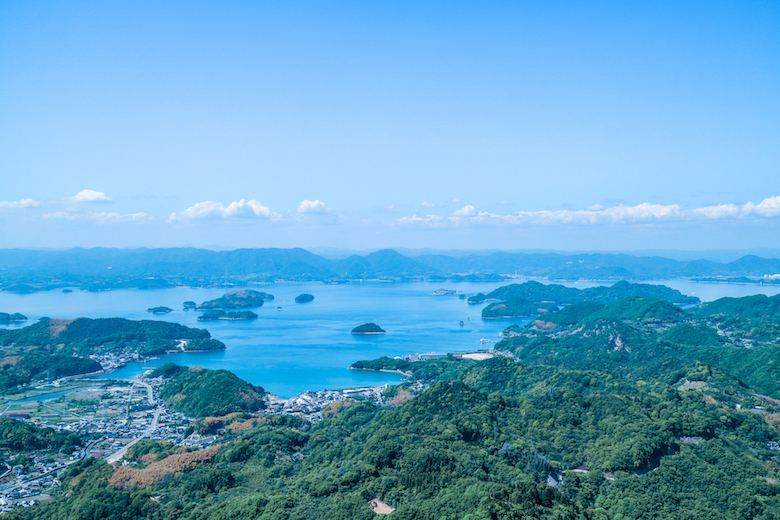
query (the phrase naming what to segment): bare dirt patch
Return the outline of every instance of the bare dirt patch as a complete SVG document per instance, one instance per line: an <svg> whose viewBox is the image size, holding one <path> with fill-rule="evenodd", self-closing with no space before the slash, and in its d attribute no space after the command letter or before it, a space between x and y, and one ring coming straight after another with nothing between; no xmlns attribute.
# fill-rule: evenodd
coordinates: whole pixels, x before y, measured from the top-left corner
<svg viewBox="0 0 780 520"><path fill-rule="evenodd" d="M344 409L351 405L356 404L352 401L336 401L325 406L321 411L324 417L331 418L329 417L334 417L340 413Z"/></svg>
<svg viewBox="0 0 780 520"><path fill-rule="evenodd" d="M376 498L367 503L372 510L375 514L386 515L391 513L396 510L388 504Z"/></svg>
<svg viewBox="0 0 780 520"><path fill-rule="evenodd" d="M201 464L210 460L217 454L218 446L211 446L203 450L172 455L154 463L143 469L137 469L126 466L122 466L114 470L108 481L118 488L128 490L137 489L154 484L158 484L178 472L191 470Z"/></svg>
<svg viewBox="0 0 780 520"><path fill-rule="evenodd" d="M487 353L471 353L469 354L464 354L462 357L465 359L469 359L477 361L481 361L495 357L491 354Z"/></svg>
<svg viewBox="0 0 780 520"><path fill-rule="evenodd" d="M394 406L399 406L412 399L413 395L409 391L404 389L400 389L395 396L389 403L389 405Z"/></svg>
<svg viewBox="0 0 780 520"><path fill-rule="evenodd" d="M62 332L67 329L68 326L76 320L72 320L61 319L51 319L48 323L48 327L47 332L52 338L56 338Z"/></svg>

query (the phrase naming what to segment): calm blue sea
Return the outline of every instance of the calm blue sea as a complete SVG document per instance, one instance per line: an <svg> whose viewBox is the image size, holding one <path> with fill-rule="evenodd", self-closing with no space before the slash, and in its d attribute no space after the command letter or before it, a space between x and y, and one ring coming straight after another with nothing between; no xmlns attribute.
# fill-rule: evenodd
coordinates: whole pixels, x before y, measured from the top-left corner
<svg viewBox="0 0 780 520"><path fill-rule="evenodd" d="M71 293L53 291L22 295L0 292L0 312L20 312L30 318L29 325L43 315L53 318L100 317L117 317L171 321L194 327L207 328L213 336L227 344L223 352L163 355L159 361L130 365L113 373L109 377L132 377L143 372L143 367L154 367L168 361L189 365L227 369L275 394L286 398L307 390L336 389L395 382L399 380L394 374L347 370L355 360L416 353L476 350L488 346L480 343L481 338L498 340L498 333L513 323L524 324L529 320L482 321L479 315L485 304L469 305L455 295L433 296L440 283L357 283L342 285L283 283L255 288L275 295L275 300L255 310L260 319L248 322L238 321L197 322L198 312L181 310L185 300L200 302L221 296L226 290L179 288L147 291L123 290L93 293L75 290ZM780 287L696 283L680 280L659 282L708 301L725 296L742 296L760 293L771 295L780 293ZM508 282L498 283L460 283L442 285L470 295L491 290ZM388 331L385 336L352 336L349 330L371 320ZM166 305L175 311L163 316L150 315L145 309ZM315 301L305 304L294 304L294 297L302 293L315 295ZM600 284L592 282L565 284L581 288Z"/></svg>

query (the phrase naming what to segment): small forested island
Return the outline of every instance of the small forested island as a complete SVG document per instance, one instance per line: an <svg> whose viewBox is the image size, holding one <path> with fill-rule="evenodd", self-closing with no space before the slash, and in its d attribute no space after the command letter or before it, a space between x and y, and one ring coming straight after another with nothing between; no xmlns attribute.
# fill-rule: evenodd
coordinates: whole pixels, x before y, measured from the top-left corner
<svg viewBox="0 0 780 520"><path fill-rule="evenodd" d="M256 313L247 310L243 311L237 311L227 312L220 310L211 310L206 312L197 318L198 321L228 320L250 320L257 319L258 315Z"/></svg>
<svg viewBox="0 0 780 520"><path fill-rule="evenodd" d="M314 296L310 294L306 293L303 293L295 298L295 302L298 303L305 303L310 302L314 300Z"/></svg>
<svg viewBox="0 0 780 520"><path fill-rule="evenodd" d="M357 335L375 335L384 334L387 332L374 323L366 323L352 329L351 333Z"/></svg>
<svg viewBox="0 0 780 520"><path fill-rule="evenodd" d="M199 367L187 367L169 363L165 363L150 374L150 378L161 377L169 379L160 395L169 407L190 417L196 418L220 416L238 412L255 412L265 407L263 398L266 393L262 387L253 385L239 378L231 372L224 370L212 370Z"/></svg>
<svg viewBox="0 0 780 520"><path fill-rule="evenodd" d="M273 295L248 289L242 289L229 292L217 299L204 302L199 306L197 306L197 310L214 310L219 309L224 310L254 308L261 307L265 301L271 301L274 299Z"/></svg>
<svg viewBox="0 0 780 520"><path fill-rule="evenodd" d="M15 313L11 314L3 312L0 312L0 323L21 322L27 321L29 319L20 313Z"/></svg>
<svg viewBox="0 0 780 520"><path fill-rule="evenodd" d="M172 309L168 307L162 306L157 306L159 307L148 308L147 312L160 315L165 314L172 312Z"/></svg>
<svg viewBox="0 0 780 520"><path fill-rule="evenodd" d="M192 301L187 301L183 302L183 309L186 310L194 310L198 307L196 302Z"/></svg>

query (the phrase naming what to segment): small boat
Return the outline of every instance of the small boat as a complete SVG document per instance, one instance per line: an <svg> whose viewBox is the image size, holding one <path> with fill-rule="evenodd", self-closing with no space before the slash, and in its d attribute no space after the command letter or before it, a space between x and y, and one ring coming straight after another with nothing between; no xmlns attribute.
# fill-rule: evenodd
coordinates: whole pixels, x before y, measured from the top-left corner
<svg viewBox="0 0 780 520"><path fill-rule="evenodd" d="M282 307L277 307L277 310L282 310Z"/></svg>
<svg viewBox="0 0 780 520"><path fill-rule="evenodd" d="M460 326L464 326L464 322L462 321L460 321L459 324Z"/></svg>

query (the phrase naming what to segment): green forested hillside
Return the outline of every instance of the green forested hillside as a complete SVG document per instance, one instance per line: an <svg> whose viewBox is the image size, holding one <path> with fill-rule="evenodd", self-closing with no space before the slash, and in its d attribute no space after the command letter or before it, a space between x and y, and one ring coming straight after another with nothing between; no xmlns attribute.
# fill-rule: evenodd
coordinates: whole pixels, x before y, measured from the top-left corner
<svg viewBox="0 0 780 520"><path fill-rule="evenodd" d="M546 314L522 328L507 329L508 338L496 348L510 350L523 362L547 364L569 368L605 370L642 378L670 378L678 368L692 361L699 361L719 367L761 392L780 398L780 322L770 313L754 312L752 302L766 303L767 298L724 299L686 310L662 300L633 297L606 306L582 302L567 307L556 313Z"/></svg>
<svg viewBox="0 0 780 520"><path fill-rule="evenodd" d="M554 519L607 518L614 519L775 518L780 510L780 492L772 442L780 437L774 423L750 408L760 402L770 414L777 411L773 403L757 400L751 392L703 365L693 366L683 375L688 380L707 378L707 387L685 391L663 383L639 383L608 373L522 365L503 357L480 363L444 359L446 378L418 397L395 409L356 403L308 429L270 420L229 436L193 470L171 474L158 483L140 486L137 469L112 469L102 462L87 461L71 469L54 501L20 513L23 518L286 519L374 519L368 502L376 497L395 508L391 518L414 519L550 518ZM155 463L172 465L181 455L172 455Z"/></svg>
<svg viewBox="0 0 780 520"><path fill-rule="evenodd" d="M151 377L170 377L171 381L166 384L161 396L168 406L190 417L220 416L235 412L254 412L264 408L263 397L265 393L264 389L250 384L240 379L231 372L224 370L211 370L195 367L188 369L169 362L152 372Z"/></svg>
<svg viewBox="0 0 780 520"><path fill-rule="evenodd" d="M534 303L521 297L512 297L505 301L493 303L485 307L482 311L482 318L489 319L523 317L539 315L558 310L558 306L553 303Z"/></svg>
<svg viewBox="0 0 780 520"><path fill-rule="evenodd" d="M633 284L623 281L617 283L609 287L601 286L581 290L554 284L545 285L533 280L522 284L512 284L498 288L486 295L481 293L470 298L468 303L478 303L485 300L502 300L502 302L491 304L483 309L482 317L486 319L536 315L557 310L557 305L567 305L586 301L604 304L615 303L628 298L637 297L657 299L679 305L700 303L698 298L684 295L677 291L664 286L641 284ZM539 308L534 310L533 305Z"/></svg>
<svg viewBox="0 0 780 520"><path fill-rule="evenodd" d="M5 417L0 417L0 447L19 452L44 449L64 449L71 452L75 447L82 445L82 439L74 433L58 431L52 428L41 428L29 423Z"/></svg>
<svg viewBox="0 0 780 520"><path fill-rule="evenodd" d="M198 417L243 412L220 420L227 432L218 444L198 451L146 443L130 454L132 465L113 468L100 461L85 461L70 468L53 500L17 514L20 518L191 519L368 519L376 516L369 503L377 499L393 509L390 518L416 520L537 519L684 520L708 518L772 520L780 517L780 396L777 340L764 338L764 327L773 327L773 317L753 312L750 330L738 316L695 309L683 310L665 300L635 296L608 304L581 301L521 327L510 327L496 349L514 357L497 357L479 362L452 357L419 363L384 358L354 364L361 369L394 368L410 372L412 382L387 389L383 407L351 401L329 409L321 422L310 424L298 417L252 414L263 391L228 373L166 364L151 375L170 378L161 395L173 408ZM742 308L746 302L714 302L713 308Z"/></svg>
<svg viewBox="0 0 780 520"><path fill-rule="evenodd" d="M181 339L201 340L210 338L210 334L207 330L188 327L175 323L152 320L142 320L138 321L121 318L103 318L97 319L80 318L73 320L51 320L39 322L24 328L16 329L0 330L0 345L47 347L62 349L67 352L74 352L84 354L92 354L99 347L106 351L116 348L120 348L130 343L146 342L152 340L164 340L170 342L170 346L174 347L174 340Z"/></svg>
<svg viewBox="0 0 780 520"><path fill-rule="evenodd" d="M106 318L98 319L80 318L73 320L45 320L23 328L0 330L0 344L3 348L0 354L0 389L4 390L40 378L56 379L61 377L95 372L101 369L100 363L86 357L95 354L136 352L144 355L160 354L183 346L184 350L220 350L226 348L223 342L212 338L207 330L187 327L179 324L152 320L133 321L122 318Z"/></svg>

